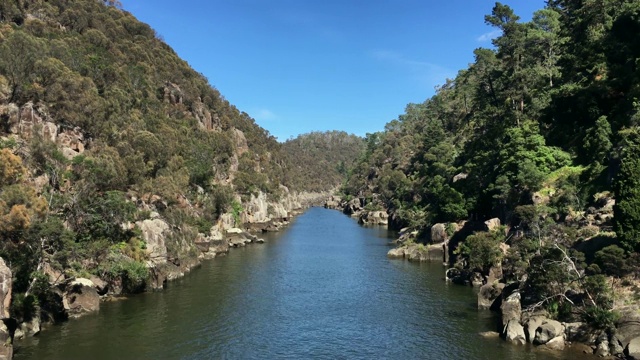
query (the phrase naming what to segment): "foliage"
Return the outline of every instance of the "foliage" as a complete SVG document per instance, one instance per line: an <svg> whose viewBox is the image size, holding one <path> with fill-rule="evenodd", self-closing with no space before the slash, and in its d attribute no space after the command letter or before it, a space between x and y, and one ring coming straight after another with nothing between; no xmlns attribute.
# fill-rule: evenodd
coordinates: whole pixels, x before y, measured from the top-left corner
<svg viewBox="0 0 640 360"><path fill-rule="evenodd" d="M459 252L466 260L470 269L479 270L484 273L488 273L491 267L500 263L502 259L503 255L500 245L505 238L503 229L499 228L489 232L477 232L470 236L460 245Z"/></svg>
<svg viewBox="0 0 640 360"><path fill-rule="evenodd" d="M640 152L640 129L636 128L632 128L623 132L620 153L620 169L615 181L615 191L617 200L614 209L614 224L616 233L623 247L628 251L640 251L640 157L637 156Z"/></svg>
<svg viewBox="0 0 640 360"><path fill-rule="evenodd" d="M283 143L283 150L290 162L289 181L293 189L304 189L316 191L323 191L330 190L340 185L344 182L354 163L364 148L364 139L341 131L328 131L326 132L313 132L299 135L295 138L289 139Z"/></svg>

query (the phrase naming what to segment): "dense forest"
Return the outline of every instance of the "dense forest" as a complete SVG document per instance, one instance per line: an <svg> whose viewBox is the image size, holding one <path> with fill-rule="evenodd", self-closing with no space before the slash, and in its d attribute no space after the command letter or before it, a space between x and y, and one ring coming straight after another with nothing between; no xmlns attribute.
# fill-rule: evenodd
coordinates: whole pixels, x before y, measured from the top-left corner
<svg viewBox="0 0 640 360"><path fill-rule="evenodd" d="M352 167L364 149L364 143L362 138L342 131L330 131L326 132L314 132L300 135L294 139L290 139L283 143L283 149L291 161L290 182L304 184L306 190L319 191L333 190L343 183L347 173Z"/></svg>
<svg viewBox="0 0 640 360"><path fill-rule="evenodd" d="M56 286L80 278L92 278L96 284L105 281L113 295L144 291L156 263L168 263L182 273L199 253L195 240L203 242L222 221L238 226L243 214L250 218L256 210L244 204L250 200L267 209L262 199L268 199L268 216L283 217L287 214L272 214L274 204L293 193L336 188L360 150L363 140L345 133L310 134L281 144L248 115L234 107L200 74L189 67L148 25L141 23L114 1L80 0L1 0L0 6L0 255L12 272L11 318L19 323L33 319L58 320L61 292ZM159 241L163 252L145 242L142 232L145 225L163 236ZM320 173L307 170L317 163Z"/></svg>
<svg viewBox="0 0 640 360"><path fill-rule="evenodd" d="M640 272L640 105L640 1L550 0L545 8L534 13L531 21L523 23L509 6L498 3L484 21L502 33L493 40L493 47L475 49L475 61L437 89L436 94L421 104L408 104L405 113L387 124L384 131L366 135L366 150L343 188L344 195L388 210L392 226L419 231L415 242L430 243L432 225L443 223L449 237L457 229L495 218L503 225L490 231L477 231L463 240L451 238L451 265L464 272L488 275L492 268L501 267L505 283L519 285L525 310L546 309L555 319L584 320L600 328L611 328L621 314L615 309L634 305L640 294L635 278Z"/></svg>

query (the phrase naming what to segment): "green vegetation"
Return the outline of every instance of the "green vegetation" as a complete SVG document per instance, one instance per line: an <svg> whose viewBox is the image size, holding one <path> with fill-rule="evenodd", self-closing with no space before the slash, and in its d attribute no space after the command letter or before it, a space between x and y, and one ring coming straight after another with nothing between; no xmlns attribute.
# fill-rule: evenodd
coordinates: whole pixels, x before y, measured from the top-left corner
<svg viewBox="0 0 640 360"><path fill-rule="evenodd" d="M327 190L342 183L363 143L358 137L337 132L309 134L281 144L250 117L229 103L203 76L189 67L149 26L138 21L115 1L24 0L0 2L0 197L0 253L14 273L12 310L19 320L30 318L39 306L46 307L51 295L43 268L54 269L69 277L98 276L125 293L143 291L150 278L149 252L136 221L160 218L171 228L164 233L167 262L178 267L198 257L195 241L201 233L207 235L223 213L231 212L237 226L241 226L242 203L234 200L262 192L272 200L279 200L285 186L294 191Z"/></svg>
<svg viewBox="0 0 640 360"><path fill-rule="evenodd" d="M313 191L325 191L330 190L342 184L364 147L364 143L362 138L339 131L329 131L327 132L314 132L300 135L296 138L287 140L283 145L283 149L291 161L290 181L296 188L301 187Z"/></svg>
<svg viewBox="0 0 640 360"><path fill-rule="evenodd" d="M640 29L640 2L628 0L584 1L556 0L534 13L531 22L522 22L509 6L497 3L484 21L502 32L491 49L479 48L474 51L475 61L437 89L436 94L422 103L407 105L405 113L387 124L384 131L367 135L363 154L342 189L349 196L372 199L388 210L396 228L407 226L426 234L433 224L466 221L477 224L496 216L511 231L476 232L461 240L452 261L458 266L487 274L492 266L501 264L506 282L518 282L523 293L523 304L530 308L545 307L554 317L571 319L578 316L601 328L610 327L616 319L614 289L619 279L640 274L637 261L640 241L640 107L639 43L636 34ZM612 227L618 237L611 236Z"/></svg>

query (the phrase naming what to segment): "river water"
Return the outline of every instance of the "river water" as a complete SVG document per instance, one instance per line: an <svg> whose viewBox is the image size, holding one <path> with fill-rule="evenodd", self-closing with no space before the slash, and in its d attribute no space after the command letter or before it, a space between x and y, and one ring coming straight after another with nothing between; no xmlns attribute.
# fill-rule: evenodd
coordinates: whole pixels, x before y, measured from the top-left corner
<svg viewBox="0 0 640 360"><path fill-rule="evenodd" d="M282 233L266 236L267 243L232 250L228 256L208 261L184 278L170 283L164 291L138 295L123 301L104 303L98 313L48 328L36 337L15 343L16 359L345 359L595 359L576 352L546 352L527 346L515 346L498 339L483 338L478 333L496 329L493 314L476 310L476 299L473 288L447 284L443 281L444 269L440 263L414 263L386 258L392 234L381 228L365 228L337 211L311 208Z"/></svg>

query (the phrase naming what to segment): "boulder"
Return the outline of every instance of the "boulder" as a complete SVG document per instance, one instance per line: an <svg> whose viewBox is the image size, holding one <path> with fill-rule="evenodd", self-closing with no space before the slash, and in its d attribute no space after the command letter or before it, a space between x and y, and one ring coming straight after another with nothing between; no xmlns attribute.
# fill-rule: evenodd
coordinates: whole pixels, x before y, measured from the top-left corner
<svg viewBox="0 0 640 360"><path fill-rule="evenodd" d="M621 318L616 325L616 334L622 343L622 345L626 348L630 341L635 338L640 338L640 314L632 309L622 311Z"/></svg>
<svg viewBox="0 0 640 360"><path fill-rule="evenodd" d="M622 343L620 340L617 336L614 335L610 337L609 342L609 350L611 355L616 356L622 357L624 353L624 346L623 348Z"/></svg>
<svg viewBox="0 0 640 360"><path fill-rule="evenodd" d="M356 198L351 200L344 206L343 212L347 215L354 215L362 210L362 207L360 199Z"/></svg>
<svg viewBox="0 0 640 360"><path fill-rule="evenodd" d="M557 337L563 337L564 333L564 329L561 323L555 320L549 320L547 319L542 322L540 326L539 325L535 331L535 336L533 342L535 344L545 344L551 340Z"/></svg>
<svg viewBox="0 0 640 360"><path fill-rule="evenodd" d="M610 356L609 344L608 340L605 340L598 343L594 352L594 355L602 357L606 357Z"/></svg>
<svg viewBox="0 0 640 360"><path fill-rule="evenodd" d="M12 273L11 269L7 266L3 258L0 258L0 318L5 319L10 317L9 310L11 302L12 292Z"/></svg>
<svg viewBox="0 0 640 360"><path fill-rule="evenodd" d="M640 360L640 336L631 339L627 345L624 350L624 354L629 358L637 360Z"/></svg>
<svg viewBox="0 0 640 360"><path fill-rule="evenodd" d="M516 344L522 345L526 344L526 338L523 326L519 322L518 320L513 319L508 322L504 329L504 336L507 341Z"/></svg>
<svg viewBox="0 0 640 360"><path fill-rule="evenodd" d="M468 174L466 173L458 173L460 174L456 174L453 178L453 183L457 182L458 181L466 179L468 176Z"/></svg>
<svg viewBox="0 0 640 360"><path fill-rule="evenodd" d="M0 321L0 360L11 360L13 355L12 337L9 330L4 321Z"/></svg>
<svg viewBox="0 0 640 360"><path fill-rule="evenodd" d="M41 330L41 321L40 316L34 316L31 320L22 322L18 327L14 335L14 338L19 338L27 336L34 336L38 334Z"/></svg>
<svg viewBox="0 0 640 360"><path fill-rule="evenodd" d="M446 241L448 238L446 231L446 225L442 223L438 223L434 225L433 225L431 229L431 242L434 243L440 243Z"/></svg>
<svg viewBox="0 0 640 360"><path fill-rule="evenodd" d="M0 257L0 317L4 320L10 317L9 311L12 293L12 273L10 268L6 265L4 260ZM0 360L5 359L10 360L13 354L12 339L10 332L4 321L0 321Z"/></svg>
<svg viewBox="0 0 640 360"><path fill-rule="evenodd" d="M506 284L500 283L495 284L491 283L488 283L480 287L478 294L478 309L488 309L492 308L496 301L500 296Z"/></svg>
<svg viewBox="0 0 640 360"><path fill-rule="evenodd" d="M529 343L533 343L536 336L536 331L540 326L546 320L545 316L534 316L536 315L529 317L527 321L525 323L525 332Z"/></svg>
<svg viewBox="0 0 640 360"><path fill-rule="evenodd" d="M95 286L91 280L79 278L68 284L63 295L63 305L70 318L71 317L78 317L91 312L99 310L100 302L100 297Z"/></svg>
<svg viewBox="0 0 640 360"><path fill-rule="evenodd" d="M511 320L519 322L521 318L521 298L520 293L516 291L508 296L503 300L500 308L501 312L502 325L504 329ZM524 335L524 329L523 332Z"/></svg>
<svg viewBox="0 0 640 360"><path fill-rule="evenodd" d="M331 196L326 200L324 204L324 208L331 209L338 209L340 206L341 201L342 201L340 197L335 196Z"/></svg>
<svg viewBox="0 0 640 360"><path fill-rule="evenodd" d="M405 253L405 248L403 247L398 247L400 248L395 248L388 251L387 256L391 258L400 258L404 257Z"/></svg>
<svg viewBox="0 0 640 360"><path fill-rule="evenodd" d="M557 350L559 351L564 350L566 343L565 345L565 340L563 336L557 336L544 344L540 346L542 346L547 349L553 350Z"/></svg>
<svg viewBox="0 0 640 360"><path fill-rule="evenodd" d="M90 279L97 291L99 295L105 295L108 291L108 283L100 278L96 276L91 276Z"/></svg>
<svg viewBox="0 0 640 360"><path fill-rule="evenodd" d="M363 211L360 215L358 221L360 224L367 225L388 225L388 214L384 211Z"/></svg>
<svg viewBox="0 0 640 360"><path fill-rule="evenodd" d="M592 332L589 326L584 323L580 322L575 322L571 323L564 323L565 331L565 337L567 341L574 342L578 342L588 344L593 344L595 340Z"/></svg>
<svg viewBox="0 0 640 360"><path fill-rule="evenodd" d="M493 218L484 222L485 226L487 231L492 231L497 228L501 225L500 219L498 218Z"/></svg>

